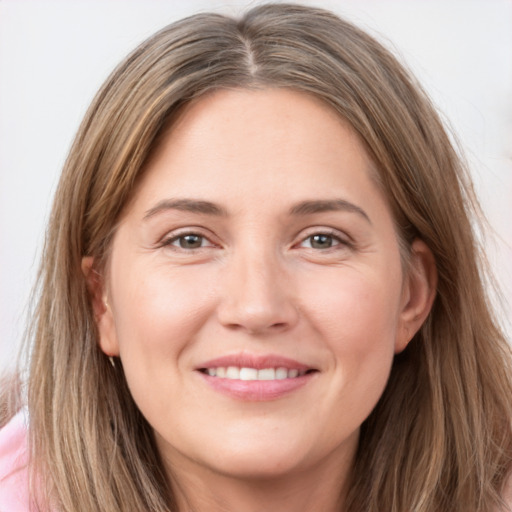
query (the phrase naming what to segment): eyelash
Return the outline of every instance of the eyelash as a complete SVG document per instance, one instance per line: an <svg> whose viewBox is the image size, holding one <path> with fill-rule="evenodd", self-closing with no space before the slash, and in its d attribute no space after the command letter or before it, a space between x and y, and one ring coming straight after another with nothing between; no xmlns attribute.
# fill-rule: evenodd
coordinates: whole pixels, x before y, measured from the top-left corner
<svg viewBox="0 0 512 512"><path fill-rule="evenodd" d="M206 247L213 247L216 245L210 241L206 236L198 232L194 231L187 231L166 238L161 242L160 247L170 247L176 249L174 250L191 251L200 249L204 249ZM188 248L175 245L175 243L185 239L187 237L196 237L201 239L201 243L199 247ZM205 246L201 245L205 241L207 241L210 245Z"/></svg>
<svg viewBox="0 0 512 512"><path fill-rule="evenodd" d="M306 248L321 252L326 252L332 250L336 250L349 248L353 248L353 243L349 240L347 236L343 236L338 232L333 230L325 229L319 229L314 231L313 231L305 237L296 245L300 246L308 240L312 241L311 240L315 237L319 237L319 236L328 238L335 242L334 244L328 247L324 248L316 248L311 246L311 241L309 247Z"/></svg>
<svg viewBox="0 0 512 512"><path fill-rule="evenodd" d="M342 236L336 231L328 229L317 229L301 239L300 241L292 246L294 248L303 247L316 252L329 252L347 248L349 249L353 248L353 243L349 240L347 236ZM206 236L197 231L187 231L172 235L162 240L159 246L172 248L174 250L187 252L196 251L210 247L219 247ZM187 237L196 237L200 239L201 245L197 247L183 247L180 242ZM314 237L324 237L331 240L331 245L323 248L313 247L312 245ZM308 246L302 246L308 240L310 241ZM209 245L202 245L206 241Z"/></svg>

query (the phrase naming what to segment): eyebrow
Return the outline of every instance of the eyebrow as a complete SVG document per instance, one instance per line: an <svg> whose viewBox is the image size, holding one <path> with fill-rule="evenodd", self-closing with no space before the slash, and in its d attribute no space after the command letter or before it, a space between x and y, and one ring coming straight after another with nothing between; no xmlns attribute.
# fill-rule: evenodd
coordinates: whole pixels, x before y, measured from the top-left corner
<svg viewBox="0 0 512 512"><path fill-rule="evenodd" d="M209 215L220 216L227 216L227 211L220 206L212 202L203 200L189 199L182 198L180 199L165 199L159 202L153 207L146 211L144 217L144 221L162 212L170 210L176 210Z"/></svg>
<svg viewBox="0 0 512 512"><path fill-rule="evenodd" d="M218 204L206 200L188 199L184 198L176 199L171 198L160 201L153 207L146 211L143 219L146 220L160 213L170 210L176 210L216 216L228 216L227 210ZM357 214L361 216L371 224L371 220L365 211L358 206L344 199L332 199L330 200L309 200L303 201L295 205L290 209L289 214L293 216L303 216L332 211L345 211Z"/></svg>
<svg viewBox="0 0 512 512"><path fill-rule="evenodd" d="M360 207L344 199L332 199L330 200L309 200L301 202L291 208L290 213L291 215L300 216L332 211L345 211L358 214L371 224L372 223L367 213Z"/></svg>

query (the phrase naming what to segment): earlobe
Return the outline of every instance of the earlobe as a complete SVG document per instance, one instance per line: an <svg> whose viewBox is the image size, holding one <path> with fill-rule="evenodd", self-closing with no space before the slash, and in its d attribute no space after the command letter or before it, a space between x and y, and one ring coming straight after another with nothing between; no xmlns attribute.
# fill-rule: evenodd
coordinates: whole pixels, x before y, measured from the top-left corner
<svg viewBox="0 0 512 512"><path fill-rule="evenodd" d="M421 240L417 239L412 243L408 272L404 280L400 318L395 345L395 353L401 352L407 345L421 327L431 310L435 298L437 285L437 270L434 256L428 246Z"/></svg>
<svg viewBox="0 0 512 512"><path fill-rule="evenodd" d="M103 277L94 267L94 258L90 256L82 257L81 268L85 278L93 312L99 335L98 342L102 351L108 356L117 356L119 353L116 333L112 310L108 302L105 282Z"/></svg>

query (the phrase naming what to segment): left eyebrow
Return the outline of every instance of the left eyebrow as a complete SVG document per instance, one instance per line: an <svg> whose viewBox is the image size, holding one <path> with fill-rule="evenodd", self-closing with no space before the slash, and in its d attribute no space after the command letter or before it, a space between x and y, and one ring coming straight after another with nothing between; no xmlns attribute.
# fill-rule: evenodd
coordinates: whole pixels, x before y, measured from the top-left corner
<svg viewBox="0 0 512 512"><path fill-rule="evenodd" d="M333 199L329 200L311 200L303 201L297 204L290 209L289 215L300 216L332 211L345 211L358 214L364 218L367 222L372 223L367 213L360 207L344 199Z"/></svg>

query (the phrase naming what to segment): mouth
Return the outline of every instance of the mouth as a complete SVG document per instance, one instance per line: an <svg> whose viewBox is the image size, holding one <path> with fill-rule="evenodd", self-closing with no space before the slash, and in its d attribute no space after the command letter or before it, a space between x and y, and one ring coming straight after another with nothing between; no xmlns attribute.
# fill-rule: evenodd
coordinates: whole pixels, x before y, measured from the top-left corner
<svg viewBox="0 0 512 512"><path fill-rule="evenodd" d="M246 354L239 354L219 358L204 363L195 369L206 384L213 390L229 397L244 401L266 401L278 399L300 389L313 380L314 375L320 373L318 369L306 365L294 360L274 355L259 356Z"/></svg>
<svg viewBox="0 0 512 512"><path fill-rule="evenodd" d="M248 381L269 381L291 379L295 379L311 373L317 372L319 370L311 369L306 369L279 367L262 368L230 366L218 366L216 367L200 368L199 371L212 377L235 380Z"/></svg>

